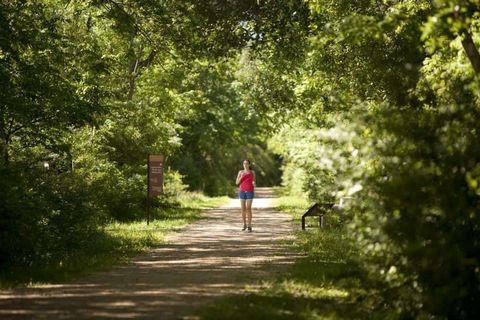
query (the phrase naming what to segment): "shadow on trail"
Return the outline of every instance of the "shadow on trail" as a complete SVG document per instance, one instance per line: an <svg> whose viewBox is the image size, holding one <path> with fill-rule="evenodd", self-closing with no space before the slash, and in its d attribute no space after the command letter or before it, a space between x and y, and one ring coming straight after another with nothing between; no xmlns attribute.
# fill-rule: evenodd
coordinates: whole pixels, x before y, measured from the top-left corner
<svg viewBox="0 0 480 320"><path fill-rule="evenodd" d="M127 318L150 319L176 319L188 314L195 308L217 297L227 294L237 292L250 282L264 279L284 270L293 263L296 256L279 241L291 237L292 225L290 218L269 208L254 208L254 231L250 233L241 231L242 225L239 208L219 208L205 211L205 218L183 229L167 238L167 244L135 258L129 265L118 267L108 272L97 273L68 284L42 286L37 288L16 289L0 291L0 319L116 319Z"/></svg>
<svg viewBox="0 0 480 320"><path fill-rule="evenodd" d="M240 320L244 319L255 320L271 319L282 320L337 319L383 319L388 318L381 316L373 317L368 304L363 304L362 294L364 290L361 285L360 280L364 275L350 266L346 263L334 263L330 261L320 262L306 258L302 258L288 271L288 277L281 276L270 282L267 290L256 290L243 294L235 294L218 300L199 311L200 318L207 320L219 319ZM302 275L302 269L309 272ZM312 270L319 270L313 275Z"/></svg>

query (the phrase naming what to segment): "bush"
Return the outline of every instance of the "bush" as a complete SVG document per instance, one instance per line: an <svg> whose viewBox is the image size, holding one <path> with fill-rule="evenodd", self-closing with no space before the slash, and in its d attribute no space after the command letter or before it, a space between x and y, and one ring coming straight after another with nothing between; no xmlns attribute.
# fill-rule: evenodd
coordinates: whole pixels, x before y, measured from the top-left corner
<svg viewBox="0 0 480 320"><path fill-rule="evenodd" d="M477 305L480 300L479 254L480 249L480 219L477 213L480 207L479 181L480 145L475 129L480 119L480 113L476 107L463 107L449 108L448 113L438 110L423 110L404 108L399 112L386 109L376 114L378 134L384 137L385 143L377 145L373 151L377 156L378 161L373 172L363 178L364 189L361 193L362 199L357 208L361 212L356 219L356 234L366 255L373 264L372 271L377 276L384 278L390 291L394 290L397 297L395 304L400 313L418 315L425 311L452 319L472 319L480 316Z"/></svg>
<svg viewBox="0 0 480 320"><path fill-rule="evenodd" d="M90 236L96 233L99 227L106 221L104 212L96 205L89 186L79 177L72 173L60 174L49 172L27 171L9 167L0 169L0 185L2 192L0 203L0 229L1 257L0 264L2 268L13 265L26 266L57 263L72 252L86 245Z"/></svg>
<svg viewBox="0 0 480 320"><path fill-rule="evenodd" d="M140 220L145 218L147 195L147 185L146 168L141 166L137 167L138 168L123 166L122 170L116 167L110 166L105 166L105 172L97 173L94 178L94 184L98 194L97 201L102 203L111 218L118 221L129 221ZM153 209L158 208L169 208L178 207L179 203L176 199L186 188L182 181L182 177L178 172L170 170L166 170L164 174L164 194L158 196L149 203Z"/></svg>

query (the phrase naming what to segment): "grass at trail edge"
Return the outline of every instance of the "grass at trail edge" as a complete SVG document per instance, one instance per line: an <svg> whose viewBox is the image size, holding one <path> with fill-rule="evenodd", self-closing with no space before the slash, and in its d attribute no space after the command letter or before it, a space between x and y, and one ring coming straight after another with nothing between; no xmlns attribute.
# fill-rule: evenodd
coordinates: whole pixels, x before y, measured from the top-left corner
<svg viewBox="0 0 480 320"><path fill-rule="evenodd" d="M65 256L61 262L53 265L34 265L30 267L11 267L6 270L0 270L0 288L34 286L46 283L55 283L68 281L94 271L107 270L114 266L128 262L130 258L151 248L162 244L167 234L187 224L199 219L201 213L204 209L216 207L228 201L228 197L210 198L199 194L191 193L179 197L180 206L176 208L162 209L161 214L148 225L145 221L125 222L113 222L102 228L92 237L82 249Z"/></svg>
<svg viewBox="0 0 480 320"><path fill-rule="evenodd" d="M260 319L385 319L389 315L372 313L370 294L366 294L369 289L368 281L360 263L356 260L357 254L354 244L347 236L347 229L339 222L338 217L332 216L328 218L326 227L322 229L315 227L309 228L305 231L295 231L295 240L289 244L294 250L301 252L304 256L296 261L294 265L284 274L274 279L247 286L242 293L219 299L209 305L198 310L198 316L202 319L247 319L251 320ZM292 214L295 225L300 226L300 217L310 205L305 200L293 197L282 197L277 200L276 205L278 210Z"/></svg>

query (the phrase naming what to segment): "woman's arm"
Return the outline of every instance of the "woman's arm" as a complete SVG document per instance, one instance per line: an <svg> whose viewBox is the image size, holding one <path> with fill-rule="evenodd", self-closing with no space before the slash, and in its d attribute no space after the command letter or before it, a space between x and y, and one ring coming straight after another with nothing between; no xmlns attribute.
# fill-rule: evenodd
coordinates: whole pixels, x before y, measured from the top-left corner
<svg viewBox="0 0 480 320"><path fill-rule="evenodd" d="M252 183L255 188L256 186L256 184L255 180L256 176L254 171L252 169L253 178Z"/></svg>
<svg viewBox="0 0 480 320"><path fill-rule="evenodd" d="M242 175L242 171L240 170L238 173L236 180L236 185L239 185Z"/></svg>

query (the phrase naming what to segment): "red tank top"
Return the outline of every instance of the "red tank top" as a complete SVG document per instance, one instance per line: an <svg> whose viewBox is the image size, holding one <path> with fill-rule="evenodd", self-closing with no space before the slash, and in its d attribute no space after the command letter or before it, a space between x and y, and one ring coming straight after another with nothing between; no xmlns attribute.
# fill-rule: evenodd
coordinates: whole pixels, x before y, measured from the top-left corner
<svg viewBox="0 0 480 320"><path fill-rule="evenodd" d="M250 192L254 191L253 178L254 176L252 171L246 173L242 171L242 175L240 179L239 190L241 191L245 191Z"/></svg>

